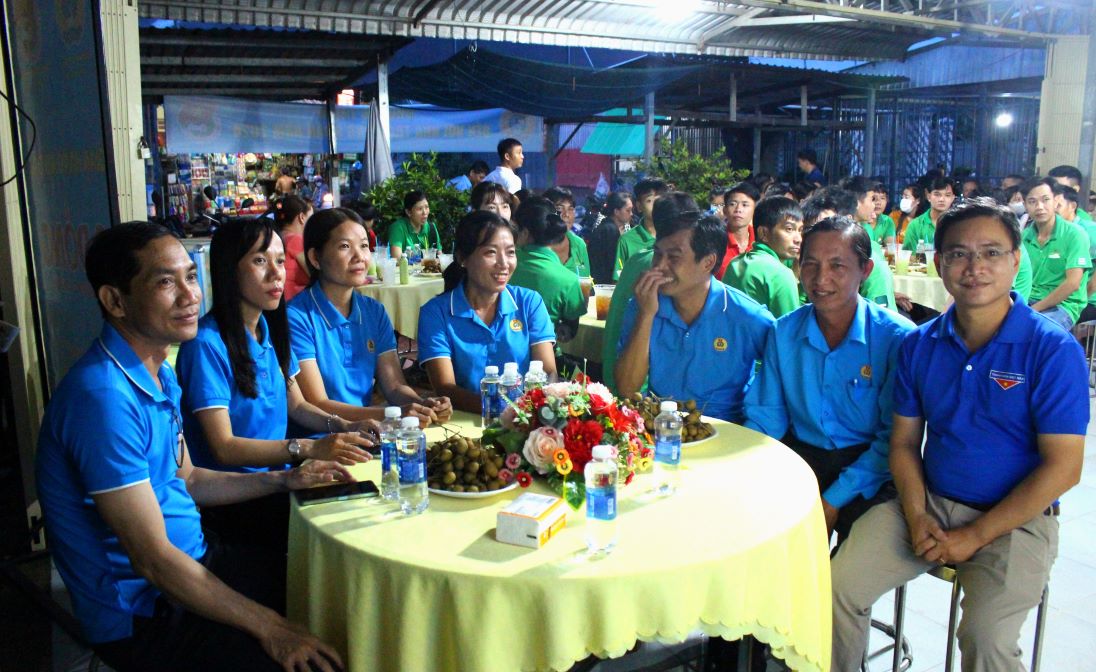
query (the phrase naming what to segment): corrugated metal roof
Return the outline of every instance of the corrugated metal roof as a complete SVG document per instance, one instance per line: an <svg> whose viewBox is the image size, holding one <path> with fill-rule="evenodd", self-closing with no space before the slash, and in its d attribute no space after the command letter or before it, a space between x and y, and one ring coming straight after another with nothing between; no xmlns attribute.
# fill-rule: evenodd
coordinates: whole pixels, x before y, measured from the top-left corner
<svg viewBox="0 0 1096 672"><path fill-rule="evenodd" d="M257 0L235 0L230 4L213 0L142 0L138 7L142 17L383 36L447 38L620 49L659 53L701 53L720 56L772 56L794 58L876 60L902 58L909 45L935 34L931 30L788 11L770 0L743 0L744 5L730 2L705 2L694 12L683 6L670 18L655 9L660 0L548 0L521 2L510 0Z"/></svg>

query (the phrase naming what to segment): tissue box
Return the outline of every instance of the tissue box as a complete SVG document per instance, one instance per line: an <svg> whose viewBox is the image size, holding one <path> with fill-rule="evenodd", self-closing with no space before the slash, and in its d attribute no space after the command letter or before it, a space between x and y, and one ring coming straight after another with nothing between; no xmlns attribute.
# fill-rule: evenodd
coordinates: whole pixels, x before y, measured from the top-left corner
<svg viewBox="0 0 1096 672"><path fill-rule="evenodd" d="M530 493L526 493L519 496L497 514L496 539L501 542L534 548L539 548L564 527L566 522L566 512L561 498Z"/></svg>

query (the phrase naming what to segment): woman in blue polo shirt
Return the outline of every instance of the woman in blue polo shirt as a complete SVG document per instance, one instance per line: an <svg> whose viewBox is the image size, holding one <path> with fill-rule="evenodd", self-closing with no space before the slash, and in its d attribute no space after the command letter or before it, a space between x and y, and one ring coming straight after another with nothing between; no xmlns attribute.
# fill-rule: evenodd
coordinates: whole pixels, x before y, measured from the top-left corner
<svg viewBox="0 0 1096 672"><path fill-rule="evenodd" d="M510 223L493 212L477 211L466 215L458 224L455 236L455 260L445 271L445 291L424 305L420 311L418 333L419 361L423 363L435 390L451 399L454 407L471 412L480 411L479 383L486 365L496 365L501 369L507 361L517 362L522 373L527 371L530 360L540 360L550 377L557 371L553 350L555 335L543 300L535 291L507 284L517 265L514 228Z"/></svg>
<svg viewBox="0 0 1096 672"><path fill-rule="evenodd" d="M371 406L374 382L378 383L389 404L402 406L404 414L419 417L422 424L447 419L451 414L450 401L444 397L425 399L407 384L399 364L393 326L383 306L375 300L359 294L356 289L365 284L371 258L368 233L359 215L350 209L335 208L319 212L310 219L304 235L304 254L313 282L288 305L288 316L292 350L300 365L298 381L304 399L326 412L351 420L383 419L383 406Z"/></svg>
<svg viewBox="0 0 1096 672"><path fill-rule="evenodd" d="M213 303L210 313L201 319L196 339L182 344L176 364L182 389L183 428L194 465L228 471L261 471L284 468L287 463L306 458L336 460L346 465L367 460L371 442L358 432L375 428L373 423L354 423L331 416L304 400L295 382L299 364L290 349L284 300L285 256L283 245L268 219L261 218L222 225L213 236L210 252ZM221 507L202 508L204 523L236 538L249 537L258 544L272 538L284 545L285 530L281 512L288 513L287 499L283 494L272 503L265 498ZM333 432L320 439L286 440L287 418L313 430Z"/></svg>

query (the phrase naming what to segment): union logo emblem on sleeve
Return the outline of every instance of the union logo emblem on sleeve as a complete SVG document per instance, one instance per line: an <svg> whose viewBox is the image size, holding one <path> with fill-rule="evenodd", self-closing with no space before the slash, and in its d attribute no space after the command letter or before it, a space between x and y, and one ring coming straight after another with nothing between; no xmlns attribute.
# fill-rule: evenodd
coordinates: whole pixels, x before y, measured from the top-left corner
<svg viewBox="0 0 1096 672"><path fill-rule="evenodd" d="M726 350L728 346L727 340L721 337L716 337L713 342L713 347L715 351L722 352Z"/></svg>
<svg viewBox="0 0 1096 672"><path fill-rule="evenodd" d="M509 324L511 330L515 332L521 332L523 328L523 324L521 320L517 319L512 319Z"/></svg>
<svg viewBox="0 0 1096 672"><path fill-rule="evenodd" d="M991 370L988 377L995 382L1003 390L1008 390L1025 382L1025 378L1024 374L1006 372Z"/></svg>
<svg viewBox="0 0 1096 672"><path fill-rule="evenodd" d="M367 342L367 348L370 353L375 352L375 341L372 339L368 339Z"/></svg>

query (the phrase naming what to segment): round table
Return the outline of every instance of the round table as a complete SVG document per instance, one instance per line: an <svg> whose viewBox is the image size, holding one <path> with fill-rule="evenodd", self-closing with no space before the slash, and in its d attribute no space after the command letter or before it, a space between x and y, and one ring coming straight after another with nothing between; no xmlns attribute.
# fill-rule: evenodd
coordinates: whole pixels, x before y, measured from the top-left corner
<svg viewBox="0 0 1096 672"><path fill-rule="evenodd" d="M578 327L574 339L560 345L562 352L575 357L584 358L590 361L600 363L602 359L602 351L605 327L606 321L597 319L594 297L590 297L588 310L586 314L580 318Z"/></svg>
<svg viewBox="0 0 1096 672"><path fill-rule="evenodd" d="M413 274L408 285L402 285L397 282L392 285L378 282L357 288L360 293L378 301L384 306L397 332L412 338L417 338L419 310L426 302L443 291L444 283L440 276L423 277Z"/></svg>
<svg viewBox="0 0 1096 672"><path fill-rule="evenodd" d="M290 617L342 651L349 670L391 671L410 670L489 672L566 669L589 656L618 657L639 641L680 642L697 629L732 641L749 634L766 643L794 670L828 671L831 646L831 596L828 545L816 479L806 464L783 444L742 427L716 421L717 437L684 447L679 491L669 499L652 497L653 477L643 474L619 491L618 546L609 556L593 560L584 552L584 512L568 511L567 526L539 550L499 543L493 538L497 511L519 494L517 490L479 501L431 495L429 508L422 516L402 517L394 505L377 498L292 508L289 532L288 606ZM378 479L377 460L354 468L357 478ZM466 436L477 435L472 415L464 414L454 420ZM441 428L427 429L429 442L442 439ZM547 493L538 481L531 488Z"/></svg>
<svg viewBox="0 0 1096 672"><path fill-rule="evenodd" d="M942 313L950 303L951 298L939 277L930 277L920 274L913 274L899 275L895 274L894 279L894 291L908 295L913 302L932 308Z"/></svg>

